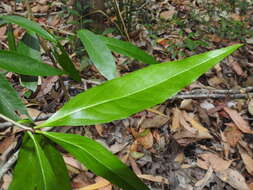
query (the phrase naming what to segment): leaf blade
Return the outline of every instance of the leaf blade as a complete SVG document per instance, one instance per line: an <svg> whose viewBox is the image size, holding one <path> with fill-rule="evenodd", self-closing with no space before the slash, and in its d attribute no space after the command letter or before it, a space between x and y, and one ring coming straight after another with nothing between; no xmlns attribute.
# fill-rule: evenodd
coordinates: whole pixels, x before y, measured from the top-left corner
<svg viewBox="0 0 253 190"><path fill-rule="evenodd" d="M110 80L111 79L116 78L117 74L116 73L116 65L113 57L110 51L103 41L96 35L93 33L87 30L80 30L76 33L85 47L92 61L101 74Z"/></svg>
<svg viewBox="0 0 253 190"><path fill-rule="evenodd" d="M20 119L19 118L15 112L15 111L19 111L22 114L28 115L26 108L15 90L8 81L3 74L0 74L0 113L16 121Z"/></svg>
<svg viewBox="0 0 253 190"><path fill-rule="evenodd" d="M46 39L47 40L52 42L57 43L57 40L49 33L45 30L37 23L27 19L25 17L10 15L3 15L5 16L0 16L0 19L3 19L8 22L14 24L12 23L19 25L21 27L25 28L27 31L34 32L39 35Z"/></svg>
<svg viewBox="0 0 253 190"><path fill-rule="evenodd" d="M43 189L42 184L38 182L40 182L41 174L37 170L38 167L37 162L37 158L35 152L35 148L31 139L32 138L29 138L27 134L24 137L21 148L19 154L18 160L14 170L13 177L13 179L8 189L9 190L33 190L37 188L38 189ZM30 177L28 179L27 175L28 176ZM26 164L29 163L29 165Z"/></svg>
<svg viewBox="0 0 253 190"><path fill-rule="evenodd" d="M69 152L73 155L88 168L95 173L100 176L101 176L126 190L138 190L140 189L145 190L149 190L130 169L124 164L115 156L100 144L86 137L81 136L77 135L60 133L50 132L40 132L51 140L60 145Z"/></svg>
<svg viewBox="0 0 253 190"><path fill-rule="evenodd" d="M15 72L19 74L21 74L33 76L47 76L60 75L64 73L64 72L51 66L50 66L30 57L14 52L12 52L0 50L0 68L4 69L11 72Z"/></svg>
<svg viewBox="0 0 253 190"><path fill-rule="evenodd" d="M69 125L88 125L109 122L118 119L122 119L142 110L153 106L164 101L175 94L184 87L188 85L213 66L242 45L239 44L197 55L182 60L160 64L156 64L132 73L126 75L120 78L109 81L101 85L88 90L78 95L67 103L47 121L37 127ZM102 92L104 96L100 96Z"/></svg>
<svg viewBox="0 0 253 190"><path fill-rule="evenodd" d="M128 42L127 42L113 38L103 37L105 36L100 36L101 39L105 42L109 49L120 54L122 54L126 56L128 56L147 64L155 64L159 63L154 59L154 57L148 54L136 46Z"/></svg>

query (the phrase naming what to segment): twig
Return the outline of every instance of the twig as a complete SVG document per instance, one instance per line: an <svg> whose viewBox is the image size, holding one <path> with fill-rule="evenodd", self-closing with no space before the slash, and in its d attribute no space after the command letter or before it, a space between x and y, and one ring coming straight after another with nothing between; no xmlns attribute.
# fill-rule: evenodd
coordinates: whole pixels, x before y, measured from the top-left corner
<svg viewBox="0 0 253 190"><path fill-rule="evenodd" d="M253 93L234 94L222 94L214 93L210 93L208 94L179 94L173 97L172 99L200 99L209 98L213 99L226 98L241 99L245 99L253 97Z"/></svg>
<svg viewBox="0 0 253 190"><path fill-rule="evenodd" d="M40 121L42 121L47 120L51 115L52 117L52 114L48 114L46 115L40 116L36 118L33 118L33 119L35 122ZM3 122L5 123L0 123L0 130L5 129L5 128L14 126L14 124L10 122Z"/></svg>
<svg viewBox="0 0 253 190"><path fill-rule="evenodd" d="M0 118L1 118L11 123L16 126L25 130L33 131L33 129L31 128L20 124L5 116L1 114L0 113Z"/></svg>
<svg viewBox="0 0 253 190"><path fill-rule="evenodd" d="M125 24L124 20L121 13L118 2L117 0L113 0L113 1L115 5L120 19L122 24L123 28L124 31L128 41L130 42L131 41L128 33L127 28Z"/></svg>
<svg viewBox="0 0 253 190"><path fill-rule="evenodd" d="M19 151L18 151L14 153L9 160L2 165L0 167L0 179L2 179L3 175L9 170L16 161L18 159L18 155Z"/></svg>

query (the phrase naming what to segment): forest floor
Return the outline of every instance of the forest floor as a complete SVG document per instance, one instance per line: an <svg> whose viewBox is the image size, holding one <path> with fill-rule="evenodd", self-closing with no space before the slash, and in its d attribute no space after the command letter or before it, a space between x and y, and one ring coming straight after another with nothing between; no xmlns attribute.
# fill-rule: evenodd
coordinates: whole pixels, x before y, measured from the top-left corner
<svg viewBox="0 0 253 190"><path fill-rule="evenodd" d="M128 34L131 41L153 56L160 62L171 61L207 51L237 43L241 43L245 45L201 77L191 85L184 89L181 95L167 101L162 104L134 115L125 119L101 125L76 127L56 127L53 131L81 134L89 137L101 143L125 162L135 171L152 190L210 190L242 190L253 189L253 114L253 40L253 0L183 0L137 1L130 7L132 11L123 11L127 31L118 31L115 24L122 28L123 23L117 19L115 12L108 3L105 13L109 15L104 20L105 31L99 31L94 30L91 18L82 17L76 21L80 14L67 3L59 0L41 0L31 2L32 14L35 20L50 31L65 38L64 45L69 51L76 65L82 72L83 82L79 83L73 81L66 76L63 81L71 97L91 87L106 81L89 62L88 58L84 56L79 60L79 48L71 48L76 42L69 35L82 25L89 23L90 29L108 36L126 39L124 35ZM32 117L45 116L58 110L64 103L64 94L58 83L58 76L44 78L35 93L20 85L17 75L9 73L8 77L23 99ZM71 177L73 189L80 189L93 184L105 184L100 190L118 189L88 171L77 161L66 153L62 153ZM10 157L20 140L11 135L14 129L7 128L1 131L0 152L2 162ZM116 60L119 73L124 74L142 68L143 64L118 54L114 54ZM0 0L0 14L13 13L26 16L27 8L21 3L13 3L16 1ZM6 48L6 27L0 25L0 49ZM1 189L6 189L11 179L11 170L3 176ZM16 27L14 31L15 37L20 39L24 33L23 29ZM50 61L45 55L44 61ZM125 9L122 3L121 8Z"/></svg>

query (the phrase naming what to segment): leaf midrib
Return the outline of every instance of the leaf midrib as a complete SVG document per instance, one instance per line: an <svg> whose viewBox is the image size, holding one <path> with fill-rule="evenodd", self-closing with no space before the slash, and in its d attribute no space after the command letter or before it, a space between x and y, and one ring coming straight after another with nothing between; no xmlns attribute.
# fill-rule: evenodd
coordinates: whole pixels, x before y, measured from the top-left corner
<svg viewBox="0 0 253 190"><path fill-rule="evenodd" d="M215 58L213 57L211 59L203 61L198 64L194 65L196 66L191 67L188 69L181 72L177 73L173 75L168 79L168 78L157 83L152 85L152 83L149 87L139 90L135 91L129 94L123 95L123 96L110 99L99 102L95 104L89 105L85 107L75 110L71 112L70 112L62 117L58 117L52 121L48 120L48 123L51 123L69 116L83 110L88 109L92 107L94 107L98 105L101 105L106 103L115 101L121 99L126 98L124 97L132 96L146 90L158 85L159 85L177 76L187 72L192 69L197 67L202 64L211 60ZM217 58L224 54L223 52L220 56L215 57L216 58ZM43 126L43 125L44 124L40 125ZM53 115L52 118L53 120Z"/></svg>
<svg viewBox="0 0 253 190"><path fill-rule="evenodd" d="M54 138L58 140L59 141L61 141L65 143L73 146L78 148L82 150L86 153L91 157L95 159L96 161L108 169L110 170L108 171L110 171L118 176L124 181L125 181L124 178L123 178L119 175L116 174L118 173L115 173L113 169L102 163L100 162L102 161L97 160L96 157L92 156L91 152L90 154L89 151L85 150L82 146L74 144L70 143L72 142L67 141L63 140L65 139L59 138L55 136L50 135L50 133L43 133L47 136L51 136L51 138ZM127 185L128 183L131 187L132 185L127 182ZM132 187L135 189L136 189L134 186Z"/></svg>

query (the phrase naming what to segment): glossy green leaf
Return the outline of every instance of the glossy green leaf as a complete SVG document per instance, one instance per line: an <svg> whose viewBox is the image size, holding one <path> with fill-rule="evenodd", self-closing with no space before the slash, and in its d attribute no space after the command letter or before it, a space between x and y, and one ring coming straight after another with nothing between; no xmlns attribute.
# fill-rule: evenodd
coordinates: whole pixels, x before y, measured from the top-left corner
<svg viewBox="0 0 253 190"><path fill-rule="evenodd" d="M106 45L103 40L101 40L98 36L91 32L87 30L79 30L78 33L78 37L80 38L86 49L90 58L94 64L101 74L107 78L109 80L114 78L117 76L116 71L116 65L113 57L110 51Z"/></svg>
<svg viewBox="0 0 253 190"><path fill-rule="evenodd" d="M151 56L136 46L128 42L127 42L113 38L103 37L105 36L100 36L101 39L105 42L109 49L120 54L131 57L144 63L149 64L154 64L159 63L153 58L155 57Z"/></svg>
<svg viewBox="0 0 253 190"><path fill-rule="evenodd" d="M41 57L39 40L35 33L30 33L32 34L26 33L25 34L21 40L18 44L17 52L23 55L26 55L39 61L41 61ZM21 85L33 91L35 91L37 87L38 83L38 77L34 76L25 75L21 75L20 78Z"/></svg>
<svg viewBox="0 0 253 190"><path fill-rule="evenodd" d="M36 190L34 189L42 190L43 188L42 177L39 168L37 156L36 154L34 145L31 139L27 134L23 139L22 147L21 148L18 156L18 160L13 173L13 179L8 189L9 190Z"/></svg>
<svg viewBox="0 0 253 190"><path fill-rule="evenodd" d="M24 17L19 16L7 15L3 15L5 16L0 16L0 19L3 19L10 23L15 24L16 24L30 32L33 32L41 36L45 39L52 42L57 43L57 41L52 35L42 28L39 24L28 19Z"/></svg>
<svg viewBox="0 0 253 190"><path fill-rule="evenodd" d="M24 114L28 115L25 107L14 88L11 85L8 81L3 74L0 74L0 113L12 119L13 120L19 120L19 118L15 112L18 111L22 114Z"/></svg>
<svg viewBox="0 0 253 190"><path fill-rule="evenodd" d="M43 183L43 189L48 190L52 190L59 189L57 188L61 185L57 183L56 176L52 168L48 159L47 158L45 153L41 147L37 138L37 135L34 135L30 132L28 132L29 135L32 140L34 145L39 167L37 168L37 172L41 171L41 179Z"/></svg>
<svg viewBox="0 0 253 190"><path fill-rule="evenodd" d="M40 132L51 140L60 145L71 154L88 168L96 174L108 180L117 185L125 190L149 190L134 173L123 163L115 156L100 144L86 137L81 136L72 134L68 134L51 132Z"/></svg>
<svg viewBox="0 0 253 190"><path fill-rule="evenodd" d="M64 73L64 72L51 66L50 66L30 57L20 54L20 53L5 51L0 50L0 68L4 69L11 72L15 72L19 74L29 75L34 76L47 76L60 75Z"/></svg>
<svg viewBox="0 0 253 190"><path fill-rule="evenodd" d="M55 50L54 56L55 54L56 59L58 62L70 77L75 80L79 82L81 82L81 78L78 71L76 69L69 56L65 50L64 47L61 46L61 44L58 44L58 46L60 49L61 50L61 54L58 54Z"/></svg>
<svg viewBox="0 0 253 190"><path fill-rule="evenodd" d="M53 170L55 177L54 179L57 184L57 189L64 190L71 190L70 178L69 178L67 169L64 161L61 154L59 152L54 146L48 139L43 138L43 139L42 143L40 143L43 150Z"/></svg>
<svg viewBox="0 0 253 190"><path fill-rule="evenodd" d="M8 24L7 31L7 37L9 49L11 51L16 51L16 43L13 31L13 28L11 24Z"/></svg>
<svg viewBox="0 0 253 190"><path fill-rule="evenodd" d="M37 127L54 126L63 126L70 125L74 126L83 125L88 125L108 122L119 119L125 118L135 113L160 103L173 96L183 88L191 83L217 63L241 46L242 45L234 45L228 47L193 56L182 60L152 65L143 69L133 72L122 77L107 82L103 84L90 89L78 95L65 104L63 107L44 123Z"/></svg>

